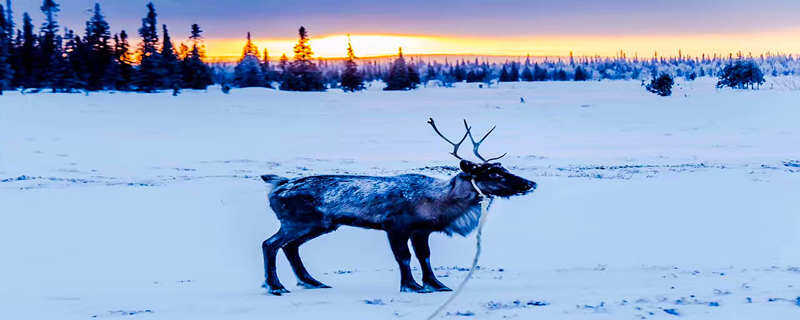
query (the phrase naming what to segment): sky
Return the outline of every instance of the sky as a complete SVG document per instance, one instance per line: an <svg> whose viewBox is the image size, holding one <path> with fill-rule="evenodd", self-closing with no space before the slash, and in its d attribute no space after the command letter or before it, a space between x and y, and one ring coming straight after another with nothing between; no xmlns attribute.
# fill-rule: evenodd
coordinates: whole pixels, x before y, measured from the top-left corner
<svg viewBox="0 0 800 320"><path fill-rule="evenodd" d="M299 25L305 25L313 38L311 44L318 56L337 57L345 54L346 34L350 34L357 56L393 55L399 45L409 54L454 54L563 56L572 51L577 55L596 55L613 56L622 49L629 55L650 56L656 51L661 55L676 55L679 49L685 54L725 54L738 51L758 53L769 52L800 53L800 1L796 0L671 0L619 0L591 1L571 0L527 1L505 0L432 0L378 1L354 0L342 1L320 0L296 1L244 0L153 0L161 23L167 24L174 39L185 38L191 23L199 23L204 30L209 54L215 56L236 56L240 54L246 32L251 31L259 48L267 48L274 55L290 53ZM124 29L134 35L145 13L145 0L57 0L62 10L58 18L62 26L82 30L94 3L99 2L114 32ZM40 0L11 0L18 24L23 11L30 12L36 24L41 24Z"/></svg>

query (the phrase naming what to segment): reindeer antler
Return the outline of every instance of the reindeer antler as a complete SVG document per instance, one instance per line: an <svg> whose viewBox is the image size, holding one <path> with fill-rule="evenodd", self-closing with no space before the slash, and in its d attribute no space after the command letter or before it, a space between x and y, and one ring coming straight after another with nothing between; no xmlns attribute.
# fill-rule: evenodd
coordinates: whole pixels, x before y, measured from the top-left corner
<svg viewBox="0 0 800 320"><path fill-rule="evenodd" d="M462 138L458 143L454 143L442 134L438 129L435 124L434 120L432 118L428 118L430 119L426 122L431 125L435 132L443 139L447 142L451 144L454 148L452 153L449 153L458 159L463 160L457 153L460 146L465 140L470 133L470 128L466 127L467 132L466 132Z"/></svg>
<svg viewBox="0 0 800 320"><path fill-rule="evenodd" d="M486 159L479 154L479 148L481 144L494 130L497 126L493 126L480 140L476 142L473 137L471 133L470 128L468 125L466 120L464 118L464 124L467 129L467 133L473 145L473 152L476 157L481 160L485 163L492 161L497 160L505 156L507 153L497 157Z"/></svg>
<svg viewBox="0 0 800 320"><path fill-rule="evenodd" d="M473 144L473 152L477 158L486 163L492 161L497 160L505 156L508 153L505 153L501 156L488 159L488 160L481 156L478 151L481 144L493 131L497 126L492 127L480 140L476 142L473 137L471 133L471 128L468 124L464 118L464 123L466 132L462 138L457 144L453 142L442 134L437 128L433 119L429 118L428 122L439 136L454 147L453 152L449 153L460 160L464 160L457 153L460 146L465 140L468 136Z"/></svg>

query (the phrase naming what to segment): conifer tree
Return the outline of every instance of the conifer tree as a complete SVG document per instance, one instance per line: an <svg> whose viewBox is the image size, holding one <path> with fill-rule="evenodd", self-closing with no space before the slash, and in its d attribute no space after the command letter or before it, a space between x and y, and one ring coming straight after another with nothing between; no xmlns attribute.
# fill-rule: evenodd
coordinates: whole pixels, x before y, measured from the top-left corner
<svg viewBox="0 0 800 320"><path fill-rule="evenodd" d="M451 75L453 78L455 82L461 82L465 80L467 74L465 69L466 69L465 63L462 61L460 65L457 61L451 72Z"/></svg>
<svg viewBox="0 0 800 320"><path fill-rule="evenodd" d="M266 47L263 52L263 56L262 71L265 79L266 87L272 88L272 82L279 80L277 73L272 66L270 62L269 53Z"/></svg>
<svg viewBox="0 0 800 320"><path fill-rule="evenodd" d="M561 69L557 69L559 70L555 71L553 76L554 80L559 81L564 81L568 80L568 77L565 70Z"/></svg>
<svg viewBox="0 0 800 320"><path fill-rule="evenodd" d="M5 11L3 6L0 4L0 94L1 96L3 91L12 89L13 71L11 64L11 53L10 49L12 45L12 40L8 31L10 22L7 20Z"/></svg>
<svg viewBox="0 0 800 320"><path fill-rule="evenodd" d="M436 79L437 77L437 73L433 65L429 62L426 67L424 81L426 85L431 81Z"/></svg>
<svg viewBox="0 0 800 320"><path fill-rule="evenodd" d="M347 57L344 64L344 70L341 77L341 85L343 90L352 92L362 90L364 89L364 82L363 77L358 70L357 65L355 61L356 57L350 41L349 37L348 35L347 52Z"/></svg>
<svg viewBox="0 0 800 320"><path fill-rule="evenodd" d="M510 78L509 73L505 64L502 67L501 72L499 78L499 82L508 82L512 81Z"/></svg>
<svg viewBox="0 0 800 320"><path fill-rule="evenodd" d="M521 76L521 80L529 82L534 80L533 74L530 69L527 62L526 61L526 65L523 70Z"/></svg>
<svg viewBox="0 0 800 320"><path fill-rule="evenodd" d="M584 70L582 66L577 66L575 70L574 80L577 81L585 81L589 79L589 74Z"/></svg>
<svg viewBox="0 0 800 320"><path fill-rule="evenodd" d="M8 73L5 75L9 76L7 85L11 87L15 87L14 76L14 67L16 60L16 50L18 46L14 39L15 33L15 28L11 4L11 0L6 0L5 10L0 9L0 15L3 15L4 27L0 31L4 33L5 48L6 54L5 58L8 65ZM0 51L4 51L1 47Z"/></svg>
<svg viewBox="0 0 800 320"><path fill-rule="evenodd" d="M183 61L184 60L188 57L190 53L190 49L189 48L186 44L181 42L175 52L179 61Z"/></svg>
<svg viewBox="0 0 800 320"><path fill-rule="evenodd" d="M297 43L294 47L294 56L293 61L289 63L285 71L282 76L281 90L298 91L325 91L325 86L323 80L322 73L313 61L313 52L308 43L309 37L305 28L301 26L298 31L299 38Z"/></svg>
<svg viewBox="0 0 800 320"><path fill-rule="evenodd" d="M519 81L519 63L515 62L512 62L511 65L509 72L509 77L510 81L515 82Z"/></svg>
<svg viewBox="0 0 800 320"><path fill-rule="evenodd" d="M34 88L50 87L50 82L58 76L54 72L58 67L56 64L60 62L60 46L57 39L59 27L56 19L59 11L60 13L60 6L53 0L44 0L40 8L45 17L45 21L42 26L40 32L41 34L38 45L38 53L34 64L35 80Z"/></svg>
<svg viewBox="0 0 800 320"><path fill-rule="evenodd" d="M409 73L409 67L406 63L402 53L402 48L399 48L398 54L398 58L393 62L385 79L387 85L383 90L405 90L414 89L416 86L411 80Z"/></svg>
<svg viewBox="0 0 800 320"><path fill-rule="evenodd" d="M547 78L547 72L544 68L540 67L538 63L535 63L534 66L533 75L534 81L545 81Z"/></svg>
<svg viewBox="0 0 800 320"><path fill-rule="evenodd" d="M247 31L245 47L243 47L242 54L242 58L243 58L247 56L251 56L258 57L259 53L258 51L258 47L252 42L251 33Z"/></svg>
<svg viewBox="0 0 800 320"><path fill-rule="evenodd" d="M53 68L51 71L52 77L49 81L50 86L54 92L75 92L82 88L86 88L86 82L82 80L69 60L68 45L62 46L64 38L69 42L70 37L74 36L71 30L65 30L65 34L64 37L57 36L56 41L57 46L56 53L53 60ZM86 59L81 62L82 67L86 65Z"/></svg>
<svg viewBox="0 0 800 320"><path fill-rule="evenodd" d="M16 82L23 88L32 88L36 86L35 71L34 71L36 59L38 55L37 48L38 37L33 30L34 27L31 19L28 13L23 13L23 23L22 32L18 34L19 49L17 53L18 58L17 69L15 69Z"/></svg>
<svg viewBox="0 0 800 320"><path fill-rule="evenodd" d="M22 64L23 66L22 60L23 61L21 54L23 47L23 35L22 30L17 30L12 44L9 48L11 49L11 62L10 62L13 72L12 87L17 88L22 86L23 71Z"/></svg>
<svg viewBox="0 0 800 320"><path fill-rule="evenodd" d="M198 54L201 58L205 58L205 47L203 41L202 30L198 24L192 24L190 28L190 35L189 39L192 45L192 49L197 48Z"/></svg>
<svg viewBox="0 0 800 320"><path fill-rule="evenodd" d="M252 43L251 35L248 31L247 36L247 40L243 50L242 56L234 70L234 85L241 88L252 87L264 87L266 83L262 70L262 67L258 57L258 49L256 45Z"/></svg>
<svg viewBox="0 0 800 320"><path fill-rule="evenodd" d="M94 91L113 87L113 80L108 78L113 78L116 76L109 69L112 63L113 53L110 43L111 37L109 24L105 20L100 8L100 5L96 3L94 7L92 16L86 24L84 41L89 48L87 60L88 73L87 90Z"/></svg>
<svg viewBox="0 0 800 320"><path fill-rule="evenodd" d="M4 14L5 16L6 29L7 35L9 39L13 38L14 34L15 26L13 16L13 12L12 7L11 0L6 0L6 2L5 11L0 10L0 14Z"/></svg>
<svg viewBox="0 0 800 320"><path fill-rule="evenodd" d="M163 76L161 86L162 88L175 90L181 88L180 79L179 61L166 25L162 25L163 39L160 55L160 71Z"/></svg>
<svg viewBox="0 0 800 320"><path fill-rule="evenodd" d="M411 63L407 65L409 81L411 89L415 89L421 82L421 78L416 65L413 61L413 57L412 59L412 63Z"/></svg>
<svg viewBox="0 0 800 320"><path fill-rule="evenodd" d="M8 46L9 54L13 51L15 28L13 17L13 12L11 6L11 0L6 0L6 6L4 7L0 4L0 13L3 17L3 26L0 30L0 32L3 32L5 37L7 46Z"/></svg>
<svg viewBox="0 0 800 320"><path fill-rule="evenodd" d="M70 76L75 82L77 87L85 87L89 77L88 60L90 49L81 38L80 36L75 35L73 31L68 28L65 32L64 39L66 39L64 46L65 63L69 66L72 73Z"/></svg>
<svg viewBox="0 0 800 320"><path fill-rule="evenodd" d="M114 64L118 70L118 77L115 79L114 84L115 89L120 90L130 90L133 79L134 73L133 61L130 55L130 46L128 40L128 36L125 30L122 30L119 34L114 36Z"/></svg>
<svg viewBox="0 0 800 320"><path fill-rule="evenodd" d="M278 68L279 68L282 75L287 72L289 62L288 58L284 52L280 58Z"/></svg>
<svg viewBox="0 0 800 320"><path fill-rule="evenodd" d="M154 6L152 2L147 4L148 13L142 20L142 25L139 30L139 34L142 39L139 48L139 65L134 80L134 84L138 91L147 92L153 92L158 89L162 79L163 74L160 68L160 56L158 51L157 18Z"/></svg>
<svg viewBox="0 0 800 320"><path fill-rule="evenodd" d="M191 26L189 41L190 39L192 46L189 52L183 59L183 64L182 75L183 73L182 83L184 88L199 89L206 89L208 85L212 84L211 70L203 60L205 57L205 52L202 35L202 31L197 23Z"/></svg>

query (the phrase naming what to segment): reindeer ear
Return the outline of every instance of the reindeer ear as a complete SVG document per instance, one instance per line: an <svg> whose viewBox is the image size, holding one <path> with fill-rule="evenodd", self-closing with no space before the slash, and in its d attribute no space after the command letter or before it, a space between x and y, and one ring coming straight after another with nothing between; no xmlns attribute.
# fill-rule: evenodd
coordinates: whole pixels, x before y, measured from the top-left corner
<svg viewBox="0 0 800 320"><path fill-rule="evenodd" d="M460 168L464 173L471 174L477 169L478 165L474 163L467 160L461 160L460 163Z"/></svg>

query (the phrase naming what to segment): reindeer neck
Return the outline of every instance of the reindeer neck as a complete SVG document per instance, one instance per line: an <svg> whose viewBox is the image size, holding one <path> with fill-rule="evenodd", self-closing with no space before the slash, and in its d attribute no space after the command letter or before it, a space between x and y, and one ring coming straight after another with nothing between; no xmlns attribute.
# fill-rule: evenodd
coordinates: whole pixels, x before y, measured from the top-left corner
<svg viewBox="0 0 800 320"><path fill-rule="evenodd" d="M479 194L475 190L466 174L461 173L452 178L443 189L443 193L435 201L435 211L436 219L443 224L444 232L448 234L456 233L464 236L477 226L477 220L480 214Z"/></svg>
<svg viewBox="0 0 800 320"><path fill-rule="evenodd" d="M452 203L456 202L470 204L477 203L479 195L474 188L469 177L465 173L460 173L451 179L448 185L447 191L442 200L446 202Z"/></svg>

